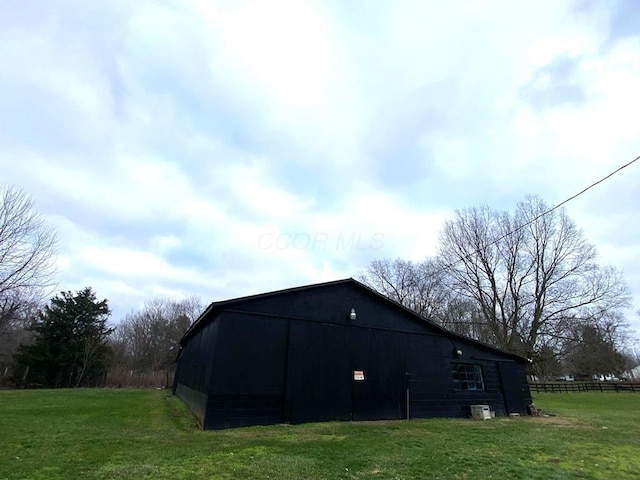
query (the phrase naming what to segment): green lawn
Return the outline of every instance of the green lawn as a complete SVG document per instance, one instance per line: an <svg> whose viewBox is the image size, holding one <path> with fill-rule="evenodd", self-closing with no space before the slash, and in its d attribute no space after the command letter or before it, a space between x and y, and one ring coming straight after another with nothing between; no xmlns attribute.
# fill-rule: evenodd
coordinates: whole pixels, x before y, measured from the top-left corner
<svg viewBox="0 0 640 480"><path fill-rule="evenodd" d="M192 418L180 402L162 391L100 390L0 391L0 479L243 479L408 479L412 478L467 479L495 478L500 479L631 479L640 476L640 393L605 393L539 394L535 405L558 416L545 418L501 418L482 422L463 419L438 419L384 422L284 425L204 432L197 429Z"/></svg>

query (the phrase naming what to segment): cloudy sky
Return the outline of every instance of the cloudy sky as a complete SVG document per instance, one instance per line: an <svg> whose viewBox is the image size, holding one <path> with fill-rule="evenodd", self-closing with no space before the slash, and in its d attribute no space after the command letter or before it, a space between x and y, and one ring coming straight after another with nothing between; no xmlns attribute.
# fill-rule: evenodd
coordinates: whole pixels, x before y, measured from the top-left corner
<svg viewBox="0 0 640 480"><path fill-rule="evenodd" d="M393 256L417 261L435 253L438 231L456 209L485 204L498 209L510 209L527 194L537 194L554 205L640 155L640 3L633 1L401 1L174 1L0 0L0 181L24 189L59 233L59 289L76 289L89 285L109 300L116 318L152 298L197 295L205 302L356 275L373 259ZM597 247L603 262L623 269L634 297L634 310L640 309L640 162L636 163L567 205L567 211ZM640 336L640 322L631 309L629 316Z"/></svg>

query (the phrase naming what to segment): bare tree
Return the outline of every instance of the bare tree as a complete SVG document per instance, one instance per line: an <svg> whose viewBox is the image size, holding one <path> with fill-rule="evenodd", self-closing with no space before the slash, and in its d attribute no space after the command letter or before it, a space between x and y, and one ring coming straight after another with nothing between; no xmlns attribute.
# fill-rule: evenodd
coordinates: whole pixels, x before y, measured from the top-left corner
<svg viewBox="0 0 640 480"><path fill-rule="evenodd" d="M428 259L423 262L418 263L398 258L394 260L388 259L373 260L366 271L360 274L359 279L374 289L391 299L427 318L435 320L439 320L449 301L449 293L442 283L442 278L438 273L438 268L432 260Z"/></svg>
<svg viewBox="0 0 640 480"><path fill-rule="evenodd" d="M167 383L174 366L179 341L186 330L197 318L203 309L200 300L196 297L189 297L179 301L174 301L167 299L155 299L145 303L142 309L127 314L117 326L111 340L111 346L115 354L114 365L122 371L128 371L132 377L135 371L137 378L153 376L155 371L163 374L158 377L163 383ZM135 383L145 384L146 382L140 381Z"/></svg>
<svg viewBox="0 0 640 480"><path fill-rule="evenodd" d="M0 323L0 387L9 384L11 375L13 368L13 358L18 349L21 344L28 344L33 340L34 333L31 329L37 318L40 309L40 305L35 303L26 303L22 302L18 304L12 304L11 309L4 310L4 323Z"/></svg>
<svg viewBox="0 0 640 480"><path fill-rule="evenodd" d="M97 331L86 333L79 348L77 359L79 364L79 368L77 373L76 388L82 386L87 380L86 376L87 372L92 370L96 365L100 365L108 349L108 338L104 335ZM92 384L97 384L95 377ZM113 329L107 333L112 333ZM105 370L104 375L107 375Z"/></svg>
<svg viewBox="0 0 640 480"><path fill-rule="evenodd" d="M41 295L44 289L53 285L54 265L54 257L56 242L56 236L53 230L45 224L44 220L34 208L32 200L24 192L11 186L1 186L0 191L0 303L1 313L5 314L18 304L26 300L32 301L34 296Z"/></svg>
<svg viewBox="0 0 640 480"><path fill-rule="evenodd" d="M464 297L455 294L445 283L446 276L435 259L428 258L422 262L415 262L398 259L393 260L389 259L380 259L372 261L367 270L360 274L359 279L382 294L432 321L437 323L446 328L460 334L483 341L488 342L491 338L487 331L486 324L480 310L475 303Z"/></svg>
<svg viewBox="0 0 640 480"><path fill-rule="evenodd" d="M615 268L597 266L595 249L585 239L582 233L561 209L549 212L549 207L537 197L529 197L519 203L514 214L498 212L486 207L457 211L456 219L446 222L440 237L440 268L448 273L447 283L455 293L474 301L482 313L493 344L513 352L534 357L536 350L553 338L561 338L569 324L594 324L629 305L629 293L621 274Z"/></svg>
<svg viewBox="0 0 640 480"><path fill-rule="evenodd" d="M0 357L1 379L6 378L11 367L13 355L17 350L19 344L27 341L31 334L27 331L27 327L47 293L46 288L52 286L54 274L53 266L56 238L54 231L46 225L43 219L34 208L32 201L24 192L13 187L0 185Z"/></svg>
<svg viewBox="0 0 640 480"><path fill-rule="evenodd" d="M449 299L445 309L440 316L434 319L444 327L455 332L486 343L491 343L492 339L491 333L486 321L481 311L475 303L467 298L457 295L450 291Z"/></svg>
<svg viewBox="0 0 640 480"><path fill-rule="evenodd" d="M632 370L640 365L640 349L637 348L637 342L636 345L627 347L624 353L625 359L625 369L628 375ZM629 375L628 377L629 379L638 380L637 375Z"/></svg>

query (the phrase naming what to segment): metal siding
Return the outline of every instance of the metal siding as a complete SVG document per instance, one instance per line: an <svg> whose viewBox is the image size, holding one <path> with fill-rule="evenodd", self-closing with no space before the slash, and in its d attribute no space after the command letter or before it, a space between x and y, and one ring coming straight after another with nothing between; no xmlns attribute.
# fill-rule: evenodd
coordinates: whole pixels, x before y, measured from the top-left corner
<svg viewBox="0 0 640 480"><path fill-rule="evenodd" d="M174 394L187 405L198 421L200 425L204 427L207 407L207 395L204 393L190 388L182 384L177 384Z"/></svg>
<svg viewBox="0 0 640 480"><path fill-rule="evenodd" d="M214 357L207 405L206 428L221 428L246 425L282 423L283 419L283 409L288 337L288 320L250 316L231 313L225 313L220 322L220 339Z"/></svg>
<svg viewBox="0 0 640 480"><path fill-rule="evenodd" d="M207 393L209 387L209 383L213 354L216 348L216 342L218 335L218 321L214 320L196 334L187 344L182 347L178 361L174 383L177 387L183 385L197 392Z"/></svg>
<svg viewBox="0 0 640 480"><path fill-rule="evenodd" d="M196 334L182 349L179 356L174 382L175 393L194 413L203 426L206 422L206 407L213 353L215 352L218 335L218 321L214 320Z"/></svg>

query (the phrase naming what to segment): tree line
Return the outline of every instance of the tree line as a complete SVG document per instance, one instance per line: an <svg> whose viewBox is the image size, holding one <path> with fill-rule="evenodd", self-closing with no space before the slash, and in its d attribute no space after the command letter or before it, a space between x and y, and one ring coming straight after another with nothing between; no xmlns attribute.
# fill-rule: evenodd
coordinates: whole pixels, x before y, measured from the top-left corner
<svg viewBox="0 0 640 480"><path fill-rule="evenodd" d="M191 297L180 300L154 299L126 315L116 324L110 321L111 313L107 299L100 299L90 286L75 292L63 291L46 300L55 284L54 258L57 242L56 233L36 210L30 197L20 190L10 186L0 186L0 386L39 387L131 386L169 386L179 340L203 309L199 298Z"/></svg>
<svg viewBox="0 0 640 480"><path fill-rule="evenodd" d="M460 210L443 226L436 255L419 262L400 259L376 259L361 275L362 280L386 296L450 330L531 359L533 373L542 378L567 374L578 378L620 373L640 363L640 358L625 352L627 326L625 311L630 305L630 293L620 270L599 264L595 250L563 209L553 209L537 197L530 196L519 202L513 212L498 211L485 206ZM75 292L63 291L47 300L55 280L56 235L35 209L30 198L20 190L8 186L0 187L0 386L63 387L100 386L170 386L179 340L204 309L198 297L179 300L153 299L113 324L107 299L100 299L90 286Z"/></svg>
<svg viewBox="0 0 640 480"><path fill-rule="evenodd" d="M563 209L553 209L537 196L527 196L512 212L495 210L487 206L458 210L453 218L445 222L441 231L436 255L419 262L400 259L375 259L360 276L363 281L390 298L448 329L532 360L532 373L544 378L565 374L588 378L600 374L620 374L637 360L625 353L627 326L625 311L630 305L630 295L622 274L618 269L598 264L596 250Z"/></svg>
<svg viewBox="0 0 640 480"><path fill-rule="evenodd" d="M114 386L170 386L173 376L176 358L179 351L179 342L185 332L203 311L203 305L198 297L193 296L178 300L174 300L158 298L145 303L143 307L126 315L119 323L109 339L112 355L111 369L107 378L107 383Z"/></svg>
<svg viewBox="0 0 640 480"><path fill-rule="evenodd" d="M11 363L5 366L4 383L20 387L36 387L57 388L111 386L116 387L169 387L172 379L179 341L186 330L195 320L202 309L199 299L192 297L177 301L166 299L158 299L148 302L140 309L129 313L115 325L109 324L108 320L111 313L106 299L99 300L90 286L76 292L67 291L56 295L43 308L32 311L33 317L20 323L16 331L21 333L22 341L13 343Z"/></svg>

